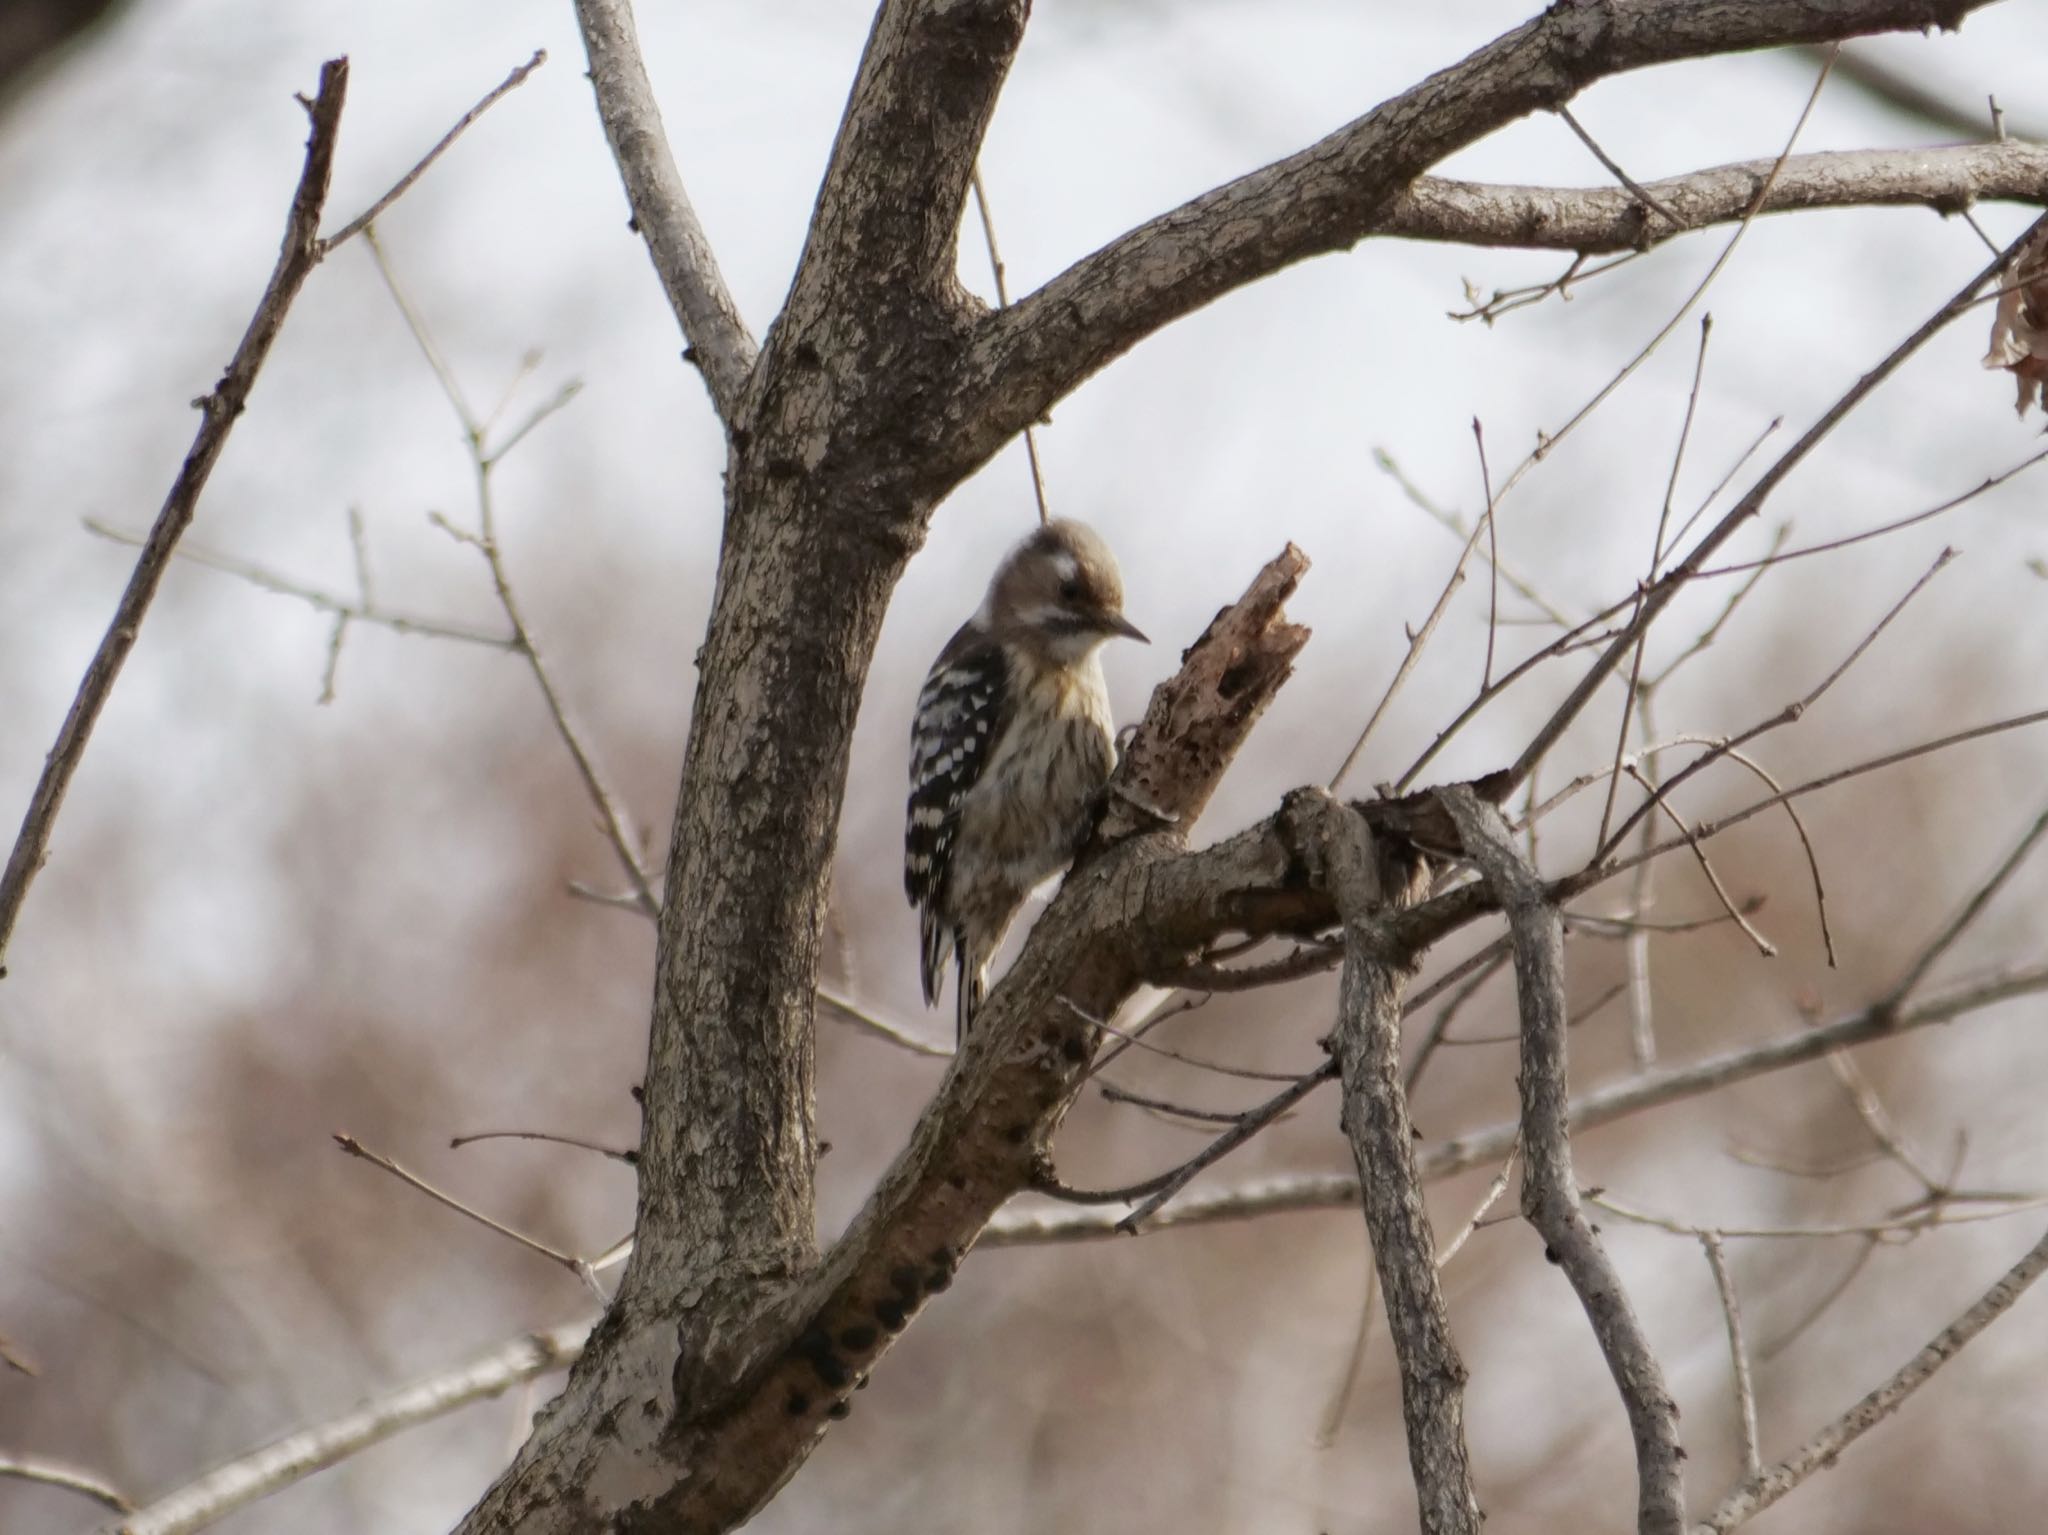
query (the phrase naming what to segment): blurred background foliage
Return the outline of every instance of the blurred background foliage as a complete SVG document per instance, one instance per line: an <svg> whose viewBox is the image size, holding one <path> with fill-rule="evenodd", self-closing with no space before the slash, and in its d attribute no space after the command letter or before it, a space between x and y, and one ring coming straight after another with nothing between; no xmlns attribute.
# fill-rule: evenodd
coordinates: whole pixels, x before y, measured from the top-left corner
<svg viewBox="0 0 2048 1535"><path fill-rule="evenodd" d="M322 706L328 623L304 604L188 563L174 569L88 757L0 985L0 1332L41 1374L0 1373L0 1447L79 1460L145 1496L288 1427L588 1303L576 1282L335 1151L344 1129L552 1243L593 1253L627 1229L631 1173L596 1156L516 1142L448 1150L459 1132L534 1127L633 1144L652 927L566 893L617 876L526 671L501 652L353 627ZM473 400L521 382L511 419L575 379L581 394L498 473L504 553L536 631L622 798L663 848L718 536L721 442L626 214L560 1L134 0L53 58L28 55L101 7L15 3L0 24L0 806L20 806L132 558L81 524L146 525L273 257L318 61L345 51L355 66L332 207L347 217L536 45L553 59L379 224L386 251ZM1491 327L1449 320L1465 296L1555 276L1557 258L1376 242L1257 284L1154 339L1065 402L1041 437L1055 510L1093 520L1122 554L1133 615L1160 643L1108 657L1122 716L1284 539L1317 561L1293 611L1317 637L1203 823L1221 835L1336 767L1457 553L1374 460L1379 449L1445 508L1483 506L1469 423L1483 419L1496 476L1589 397L1697 284L1726 235L1707 233ZM1316 1436L1350 1352L1367 1264L1361 1221L1340 1212L974 1260L757 1529L1411 1530L1395 1376L1378 1338L1333 1443ZM1041 5L983 159L1015 293L1173 200L1296 148L1524 17L1513 3L1384 6ZM216 475L190 541L344 593L354 581L347 512L360 511L381 600L483 629L500 622L480 560L427 521L475 516L462 435L360 245L314 275ZM1659 702L1664 733L1741 729L1823 677L1948 542L1965 552L1825 701L1763 754L1788 779L2040 704L2040 482L2023 479L1930 526L1779 571ZM1768 961L1725 925L1653 945L1656 1038L1666 1060L1763 1037L1869 1002L2040 810L2043 744L2019 733L1854 782L1809 804L1843 962L1825 967L1800 850L1774 817L1722 838L1717 863L1782 952ZM1800 429L1986 259L1963 221L1882 210L1762 221L1710 295L1715 335L1679 499L1689 510L1771 418ZM644 5L642 28L678 160L755 330L780 302L866 26L858 5ZM1497 1529L1609 1528L1633 1479L1619 1408L1578 1308L1525 1227L1486 1227L1448 1270L1483 1496ZM1021 452L1012 450L944 507L891 612L856 739L838 870L832 979L926 1036L898 871L904 739L921 670L1033 513ZM2035 1521L2048 1316L2029 1300L1889 1425L1757 1530L2007 1532ZM1585 1135L1581 1177L1688 1221L1763 1224L1871 1219L1919 1192L1888 1163L1817 1181L1738 1163L1732 1146L1824 1163L1865 1144L1839 1085L1818 1065ZM1934 505L2033 449L1972 319L1929 347L1790 484L1735 552L1754 558L1786 517L1811 542ZM1558 607L1581 614L1628 592L1643 563L1694 365L1689 327L1514 493L1501 550ZM2026 1215L1880 1247L1836 1305L1760 1368L1765 1454L1782 1453L1900 1363L2036 1235ZM1967 1134L1966 1182L2040 1187L2041 1003L2021 1002L1860 1055L1897 1119L1939 1166ZM1575 110L1637 179L1778 152L1813 83L1813 59L1775 53L1660 70L1599 86ZM228 1532L445 1529L509 1454L537 1397L518 1393L405 1436L221 1525ZM1606 1222L1683 1406L1696 1499L1736 1473L1723 1324L1696 1243ZM940 1072L824 1017L819 1025L824 1235L856 1210ZM1951 36L1867 48L1969 118L1988 93L2027 109L2048 15L2007 4ZM1356 786L1398 776L1478 682L1486 583L1472 582L1368 750ZM1330 987L1219 1000L1173 1025L1177 1047L1267 1070L1313 1064ZM1753 1338L1786 1334L1858 1257L1849 1239L1734 1245ZM1059 1145L1071 1182L1123 1182L1194 1148L1188 1130L1087 1097ZM1449 1050L1415 1104L1429 1137L1501 1119L1514 1102L1509 1049ZM1450 175L1590 185L1605 176L1560 122L1536 118L1457 157ZM1801 149L1903 145L1952 136L1845 77L1824 92ZM1951 979L2040 960L2040 878L2025 874L1943 965ZM1328 1094L1211 1175L1349 1166ZM1499 765L1569 682L1562 669L1509 696L1438 765L1447 778ZM1222 1108L1259 1090L1135 1054L1114 1075L1128 1086ZM91 1508L53 1489L0 1483L0 1529L81 1529ZM1611 1005L1577 1032L1581 1085L1630 1071L1625 1010ZM1624 975L1618 945L1574 939L1573 993L1590 1004ZM1613 698L1556 755L1555 779L1606 761ZM1587 802L1544 826L1547 863L1583 858L1598 814ZM1674 608L1651 660L1682 650L1725 601L1725 587ZM1690 865L1659 871L1660 921L1712 913ZM1496 983L1457 1025L1483 1039L1511 1027L1511 992ZM1462 1220L1488 1179L1482 1171L1432 1190L1441 1230ZM1732 773L1686 801L1707 816L1753 797ZM2017 233L2026 210L1981 209L1994 240ZM964 278L990 286L970 223Z"/></svg>

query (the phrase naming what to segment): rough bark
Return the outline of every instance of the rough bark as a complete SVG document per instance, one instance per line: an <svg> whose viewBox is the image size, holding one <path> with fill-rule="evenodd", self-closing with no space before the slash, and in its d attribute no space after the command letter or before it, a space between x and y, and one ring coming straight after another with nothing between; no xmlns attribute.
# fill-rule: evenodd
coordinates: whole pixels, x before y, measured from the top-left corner
<svg viewBox="0 0 2048 1535"><path fill-rule="evenodd" d="M1544 1239L1546 1256L1561 1268L1576 1291L1620 1392L1634 1439L1638 1472L1638 1529L1641 1535L1679 1535L1684 1527L1683 1452L1678 1435L1678 1409L1616 1271L1583 1211L1571 1158L1566 1044L1569 1013L1565 1003L1561 914L1542 882L1519 852L1500 814L1464 786L1452 786L1442 795L1473 859L1507 915L1513 947L1521 1028L1521 1128L1525 1160L1522 1213Z"/></svg>
<svg viewBox="0 0 2048 1535"><path fill-rule="evenodd" d="M1430 166L1526 114L1566 105L1585 87L1609 75L1702 56L1903 29L1953 28L1984 0L1653 0L1607 0L1589 4L1561 3L1300 152L1202 194L1119 237L981 325L974 344L974 371L994 385L988 393L962 399L950 452L977 464L1083 380L1143 338L1222 295L1300 260L1345 248L1373 233L1393 198Z"/></svg>
<svg viewBox="0 0 2048 1535"><path fill-rule="evenodd" d="M1363 1206L1401 1381L1404 1419L1423 1535L1477 1535L1482 1523L1464 1432L1463 1401L1467 1372L1453 1335L1438 1275L1434 1238L1418 1171L1400 1059L1401 1000L1408 958L1379 950L1376 920L1387 908L1405 908L1426 889L1427 867L1403 846L1378 843L1358 814L1325 797L1321 805L1315 854L1343 922L1347 949L1333 1044L1343 1087L1341 1123L1357 1163Z"/></svg>
<svg viewBox="0 0 2048 1535"><path fill-rule="evenodd" d="M976 153L1028 16L1027 0L883 0L864 53L787 304L754 359L663 156L647 157L659 125L630 58L630 29L592 38L593 78L638 218L729 430L724 538L671 843L656 967L637 1245L617 1301L533 1438L463 1527L466 1531L721 1530L748 1516L790 1476L890 1337L947 1278L991 1212L1026 1179L1086 1059L1090 1029L1150 970L1174 969L1220 931L1296 931L1330 924L1331 898L1305 877L1295 802L1255 832L1194 855L1177 842L1300 641L1272 622L1245 654L1278 657L1267 675L1222 665L1204 719L1227 719L1189 759L1180 794L1145 775L1112 802L1108 833L1037 928L962 1059L861 1218L821 1263L815 1250L812 1021L818 952L854 717L888 597L938 501L1058 397L1136 340L1232 287L1359 237L1409 181L1442 156L1525 112L1559 104L1600 75L1671 59L1892 27L1955 23L1971 1L1631 0L1555 8L1311 149L1136 230L1013 308L994 315L960 289L955 272L957 229ZM1486 908L1466 896L1375 919L1376 942L1408 951ZM622 0L578 0L589 32ZM1197 740L1188 716L1153 725Z"/></svg>
<svg viewBox="0 0 2048 1535"><path fill-rule="evenodd" d="M1772 176L1776 160L1745 161L1641 184L1644 190L1683 222L1676 228L1627 189L1499 185L1423 176L1390 201L1368 234L1482 246L1553 250L1588 255L1647 249L1688 232L1742 220L1754 206L1760 214L1868 206L1918 206L1953 215L1982 200L2038 201L2048 194L2048 145L2015 141L1903 150L1839 151L1793 156Z"/></svg>

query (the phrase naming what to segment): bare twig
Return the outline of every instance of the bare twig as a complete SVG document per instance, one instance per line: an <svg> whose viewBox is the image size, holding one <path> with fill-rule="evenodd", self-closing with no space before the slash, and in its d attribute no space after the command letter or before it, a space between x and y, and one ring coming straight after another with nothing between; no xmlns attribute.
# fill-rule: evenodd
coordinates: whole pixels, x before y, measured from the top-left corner
<svg viewBox="0 0 2048 1535"><path fill-rule="evenodd" d="M1497 502L1492 490L1490 468L1487 459L1483 427L1479 417L1475 416L1471 423L1481 475L1484 503L1489 510L1482 517L1488 537L1489 600L1487 638L1481 686L1482 690L1491 683L1499 619L1498 604L1500 577L1500 563L1498 545L1498 518L1494 513Z"/></svg>
<svg viewBox="0 0 2048 1535"><path fill-rule="evenodd" d="M1377 1267L1368 1267L1360 1312L1345 1364L1319 1419L1314 1441L1318 1448L1326 1449L1334 1445L1340 1432L1367 1355L1374 1317L1379 1309L1379 1283Z"/></svg>
<svg viewBox="0 0 2048 1535"><path fill-rule="evenodd" d="M1631 765L1627 771L1650 795L1650 803L1662 810L1677 828L1689 847L1725 912L1742 930L1764 957L1775 957L1778 951L1775 946L1749 922L1725 888L1693 829L1679 816L1656 786Z"/></svg>
<svg viewBox="0 0 2048 1535"><path fill-rule="evenodd" d="M1375 465L1396 483L1410 503L1461 540L1470 536L1473 530L1466 527L1461 516L1436 504L1411 480L1395 458L1383 447L1375 447L1373 454ZM1564 629L1571 629L1575 622L1499 556L1497 549L1489 548L1485 557L1507 585L1539 610L1548 621ZM1483 487L1483 492L1491 499L1490 488Z"/></svg>
<svg viewBox="0 0 2048 1535"><path fill-rule="evenodd" d="M1278 1094L1240 1115L1233 1127L1183 1164L1130 1191L1128 1197L1142 1200L1135 1209L1115 1223L1118 1231L1139 1232L1194 1178L1287 1113L1318 1086L1337 1077L1337 1068L1333 1061L1305 1075Z"/></svg>
<svg viewBox="0 0 2048 1535"><path fill-rule="evenodd" d="M1866 760L1782 790L1718 819L1697 823L1691 835L1703 841L1782 804L1859 777L1970 742L2048 722L2048 709L2011 717L1950 734L1875 758ZM1597 872L1563 880L1566 895L1575 894L1582 876L1588 884L1631 868L1644 859L1659 857L1687 843L1683 840L1660 843L1642 853L1600 867Z"/></svg>
<svg viewBox="0 0 2048 1535"><path fill-rule="evenodd" d="M591 1324L586 1321L513 1338L452 1369L439 1371L371 1399L339 1417L292 1433L213 1469L192 1482L103 1527L98 1535L192 1535L238 1510L412 1428L547 1373L567 1368L580 1355Z"/></svg>
<svg viewBox="0 0 2048 1535"><path fill-rule="evenodd" d="M1797 721L1840 680L1924 588L1956 555L1952 549L1943 549L1930 566L1872 628L1866 632L1843 660L1806 694L1763 721L1723 743L1716 744L1661 785L1661 795L1652 796L1622 821L1621 825L1600 844L1591 862L1603 862L1626 837L1629 830L1662 805L1662 795L1667 795L1733 751L1764 734Z"/></svg>
<svg viewBox="0 0 2048 1535"><path fill-rule="evenodd" d="M1915 957L1905 972L1884 995L1885 1004L1896 1007L1912 994L1935 964L1980 915L2032 852L2048 828L2048 809L2044 809L1990 877L1978 886L1953 919Z"/></svg>
<svg viewBox="0 0 2048 1535"><path fill-rule="evenodd" d="M2035 223L1888 355L1847 389L1700 540L1691 553L1650 588L1639 614L1613 642L1528 745L1514 767L1487 780L1488 793L1504 800L1518 787L1535 761L1544 756L1625 654L1639 629L1654 621L1682 587L1704 569L1708 559L1749 518L1757 514L1777 487L1838 424L1935 334L1973 305L1978 289L1998 277L2021 250L2041 221Z"/></svg>
<svg viewBox="0 0 2048 1535"><path fill-rule="evenodd" d="M400 612L376 604L367 593L356 599L345 598L283 575L258 564L187 544L176 549L173 558L227 574L265 591L297 599L343 623L364 622L405 635L443 639L502 650L517 650L517 640L508 634ZM143 546L145 538L87 517L82 526L99 537L131 546Z"/></svg>
<svg viewBox="0 0 2048 1535"><path fill-rule="evenodd" d="M1520 1151L1519 1137L1510 1148L1506 1158L1468 1218L1451 1241L1444 1246L1437 1259L1439 1269L1446 1267L1469 1240L1494 1206L1507 1192Z"/></svg>
<svg viewBox="0 0 2048 1535"><path fill-rule="evenodd" d="M1307 943L1281 958L1255 965L1230 967L1214 964L1194 964L1155 976L1155 983L1180 989L1219 993L1241 992L1278 984L1335 969L1344 957L1341 944Z"/></svg>
<svg viewBox="0 0 2048 1535"><path fill-rule="evenodd" d="M984 238L999 306L1007 308L1010 303L1005 267L1001 257L980 165L978 159L971 176L970 186ZM1026 425L1022 432L1040 524L1050 522L1048 497L1037 445L1035 425Z"/></svg>
<svg viewBox="0 0 2048 1535"><path fill-rule="evenodd" d="M1898 1409L1906 1399L1989 1325L2011 1308L2048 1266L2048 1234L2044 1236L1973 1305L1934 1338L1889 1379L1805 1443L1796 1453L1730 1492L1700 1527L1717 1535L1736 1528L1778 1501L1816 1472L1832 1465L1862 1434Z"/></svg>
<svg viewBox="0 0 2048 1535"><path fill-rule="evenodd" d="M817 989L818 999L832 1009L836 1015L866 1033L917 1055L928 1057L949 1058L955 1053L952 1048L924 1038L913 1031L883 1018L836 991L821 985Z"/></svg>
<svg viewBox="0 0 2048 1535"><path fill-rule="evenodd" d="M425 321L406 296L372 226L363 233L378 272L464 432L472 464L478 523L474 531L459 529L445 519L440 524L461 541L477 549L486 562L498 602L512 630L512 648L526 660L557 733L568 752L605 835L629 881L637 905L650 918L658 914L661 904L629 817L597 765L593 753L571 717L550 666L525 617L505 563L496 525L492 472L512 446L574 396L574 386L565 387L497 445L489 441L486 426L471 408Z"/></svg>
<svg viewBox="0 0 2048 1535"><path fill-rule="evenodd" d="M107 1480L98 1474L65 1463L37 1457L0 1453L0 1477L29 1481L60 1488L83 1495L117 1512L125 1513L134 1508L133 1503Z"/></svg>
<svg viewBox="0 0 2048 1535"><path fill-rule="evenodd" d="M424 156L365 211L334 234L319 241L318 255L323 257L367 228L406 192L471 125L502 98L520 85L548 59L545 51L537 49L528 61L512 70L504 80L476 103Z"/></svg>
<svg viewBox="0 0 2048 1535"><path fill-rule="evenodd" d="M481 1142L507 1139L533 1141L566 1146L596 1153L630 1166L638 1162L638 1149L611 1147L579 1137L550 1132L526 1130L494 1130L456 1135L449 1140L450 1149L455 1149Z"/></svg>
<svg viewBox="0 0 2048 1535"><path fill-rule="evenodd" d="M217 385L194 402L202 415L198 432L160 510L110 624L94 654L47 758L0 878L0 975L18 914L31 882L45 861L55 821L94 728L180 539L193 518L199 499L297 293L323 253L316 230L326 199L348 79L348 60L340 57L323 64L316 99L303 102L312 126L305 161L292 200L280 254L255 313Z"/></svg>
<svg viewBox="0 0 2048 1535"><path fill-rule="evenodd" d="M2009 468L1986 478L1971 488L1931 508L1857 533L1800 548L1771 553L1756 561L1737 562L1699 571L1695 579L1710 579L1753 571L1769 566L1773 567L1801 559L1832 553L1913 527L1957 509L2014 479L2048 458L2048 448L2034 452Z"/></svg>
<svg viewBox="0 0 2048 1535"><path fill-rule="evenodd" d="M1478 544L1481 533L1492 523L1492 511L1490 506L1467 539L1429 614L1419 630L1410 631L1408 648L1377 704L1329 782L1334 791L1357 761L1372 733L1415 666L1456 592L1465 580L1465 569Z"/></svg>
<svg viewBox="0 0 2048 1535"><path fill-rule="evenodd" d="M597 1285L587 1261L558 1250L483 1213L438 1188L391 1159L366 1147L347 1133L335 1133L333 1139L345 1153L369 1162L443 1206L528 1250L557 1263L586 1283L601 1301L608 1299Z"/></svg>
<svg viewBox="0 0 2048 1535"><path fill-rule="evenodd" d="M1686 228L1685 222L1659 199L1633 179L1604 150L1567 107L1560 107L1557 114L1610 174L1648 209L1663 217L1675 232Z"/></svg>
<svg viewBox="0 0 2048 1535"><path fill-rule="evenodd" d="M1699 1237L1714 1279L1728 1334L1744 1476L1747 1482L1757 1482L1762 1476L1757 1408L1738 1295L1719 1234L1708 1232Z"/></svg>
<svg viewBox="0 0 2048 1535"><path fill-rule="evenodd" d="M1520 1080L1522 1141L1526 1162L1522 1188L1522 1212L1543 1237L1547 1255L1563 1269L1581 1300L1624 1403L1635 1443L1638 1474L1638 1526L1643 1535L1676 1535L1684 1526L1684 1499L1676 1406L1618 1277L1581 1207L1570 1151L1561 915L1542 882L1524 861L1499 813L1461 785L1440 792L1464 843L1507 915L1514 949L1523 1040Z"/></svg>

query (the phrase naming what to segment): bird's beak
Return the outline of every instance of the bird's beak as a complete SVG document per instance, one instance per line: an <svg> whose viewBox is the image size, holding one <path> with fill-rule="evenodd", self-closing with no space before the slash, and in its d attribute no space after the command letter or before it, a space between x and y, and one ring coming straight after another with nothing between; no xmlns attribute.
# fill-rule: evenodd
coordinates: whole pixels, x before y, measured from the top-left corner
<svg viewBox="0 0 2048 1535"><path fill-rule="evenodd" d="M1139 642L1149 644L1149 638L1118 611L1102 614L1102 626L1108 632L1130 638Z"/></svg>

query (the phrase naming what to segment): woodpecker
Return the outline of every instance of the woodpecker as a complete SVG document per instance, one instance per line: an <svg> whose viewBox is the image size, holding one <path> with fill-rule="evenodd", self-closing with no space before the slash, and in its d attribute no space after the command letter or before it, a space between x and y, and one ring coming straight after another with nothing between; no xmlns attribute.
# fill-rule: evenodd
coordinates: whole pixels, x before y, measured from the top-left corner
<svg viewBox="0 0 2048 1535"><path fill-rule="evenodd" d="M1115 560L1100 536L1079 522L1056 518L1013 547L994 574L982 604L940 652L920 692L912 729L905 865L906 892L920 916L922 986L927 1005L937 1004L948 950L957 964L956 1027L962 1039L986 992L988 968L1020 906L1033 889L1069 864L1089 828L1092 810L1115 764L1113 728L1097 651L1111 636L1148 640L1122 613L1122 583Z"/></svg>

